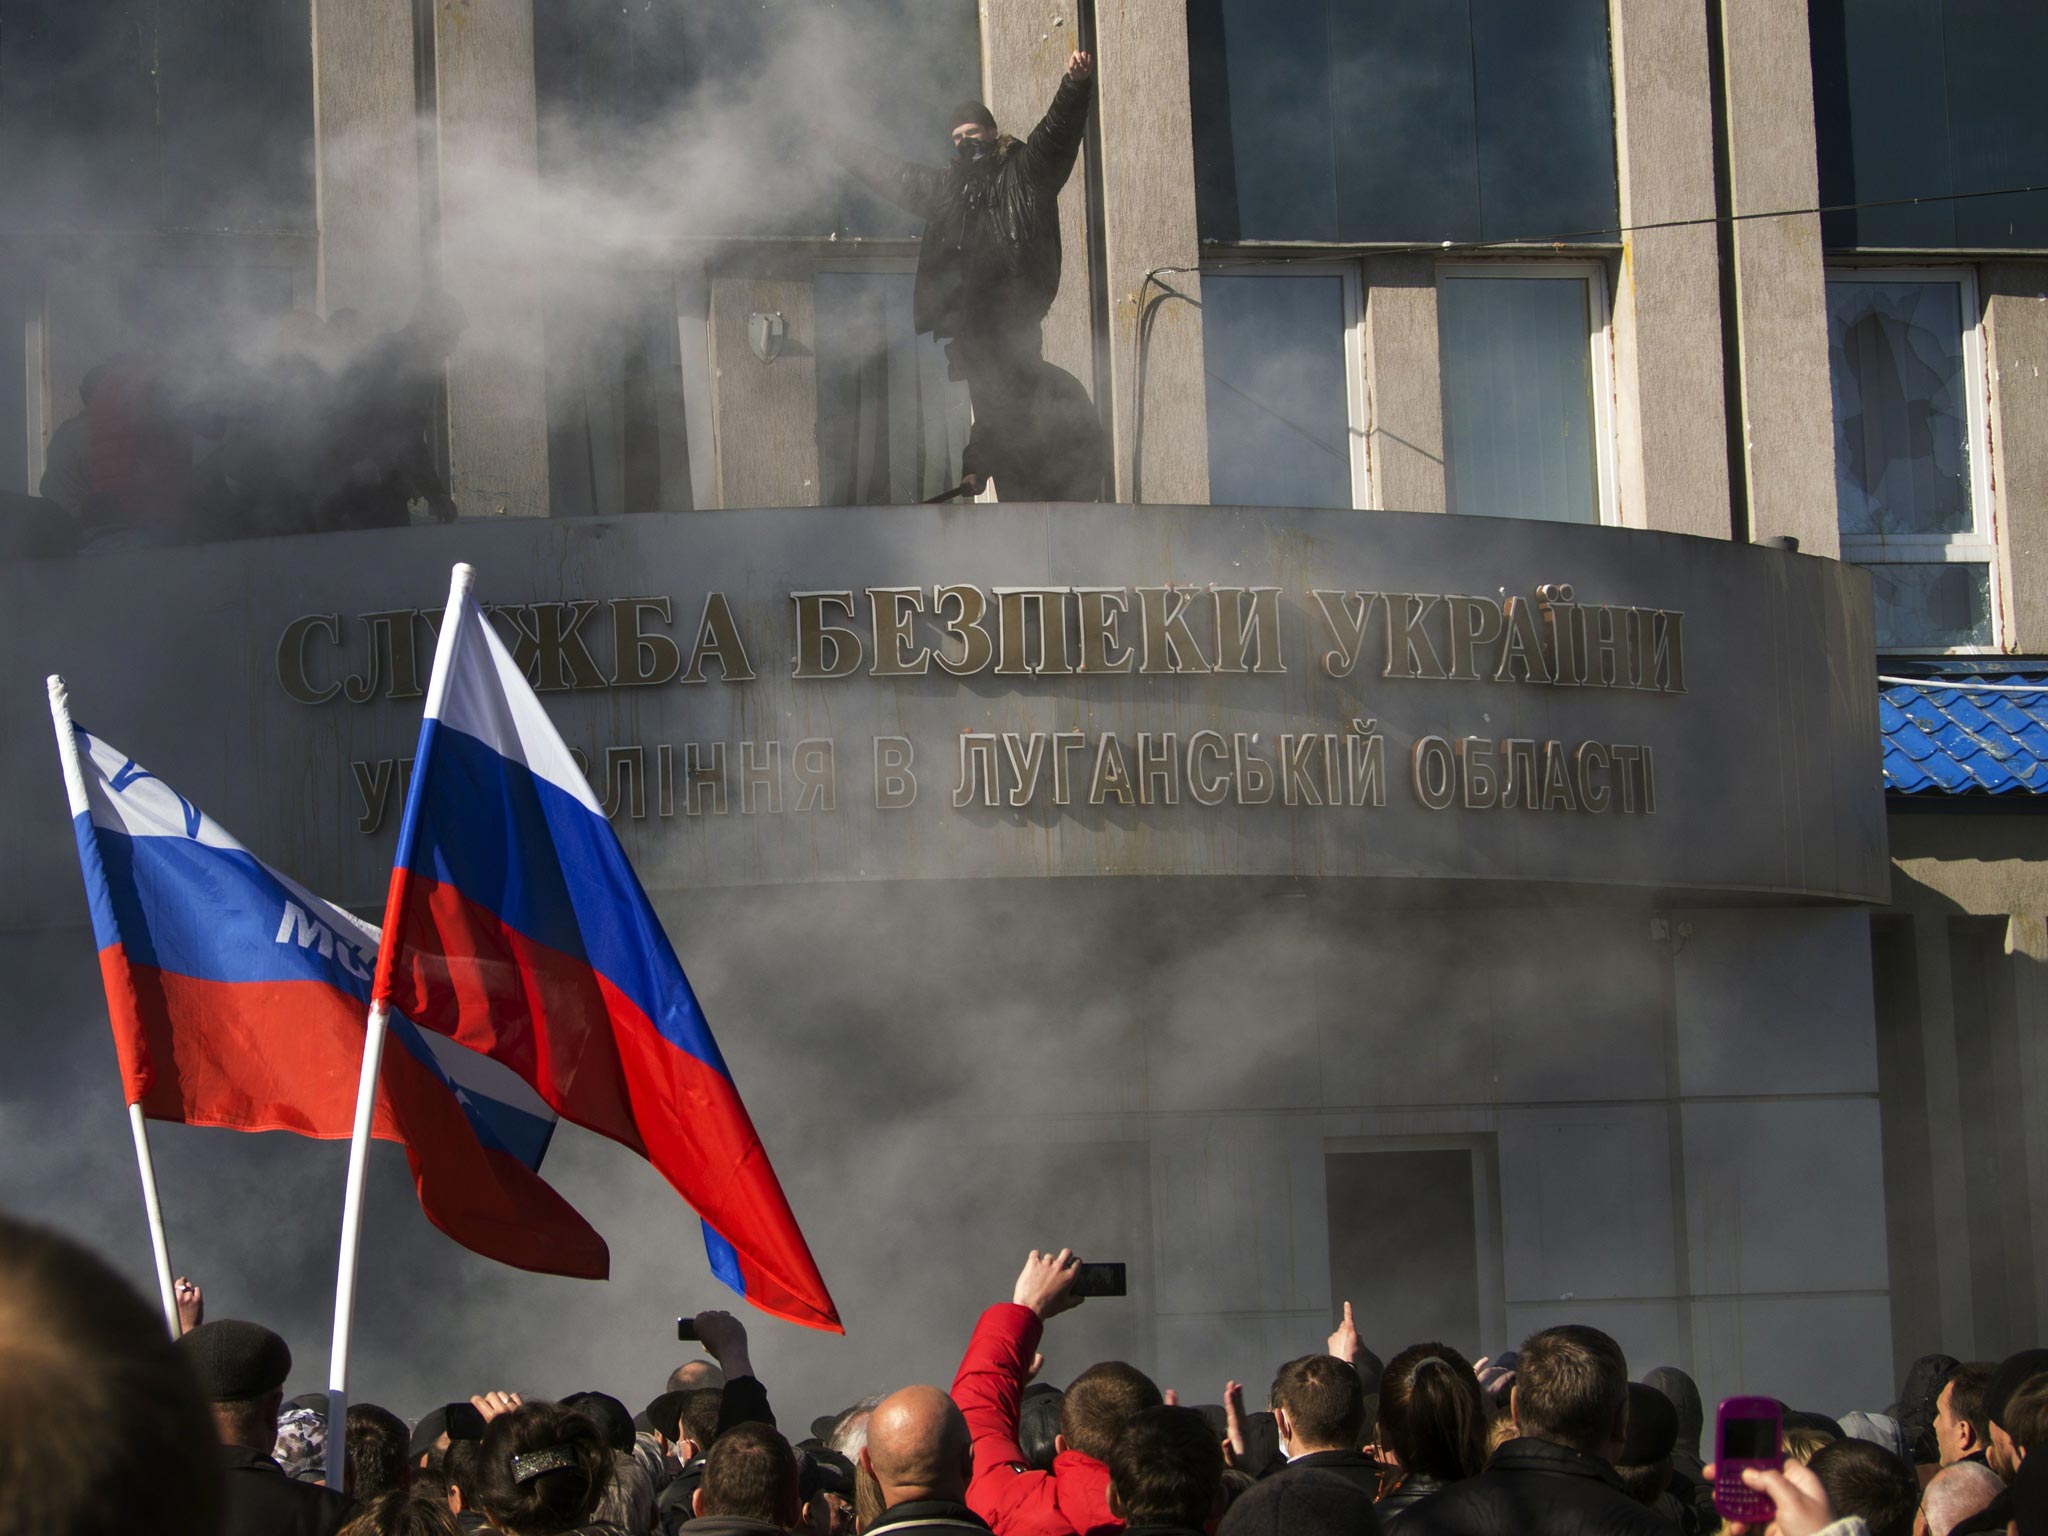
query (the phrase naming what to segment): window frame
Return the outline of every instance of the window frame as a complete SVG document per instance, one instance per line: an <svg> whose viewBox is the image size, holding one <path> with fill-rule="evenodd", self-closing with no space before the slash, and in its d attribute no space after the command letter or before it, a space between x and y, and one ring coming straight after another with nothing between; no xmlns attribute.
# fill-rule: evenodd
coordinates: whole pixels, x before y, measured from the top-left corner
<svg viewBox="0 0 2048 1536"><path fill-rule="evenodd" d="M1885 655L1979 655L2003 653L2005 624L1992 466L1992 423L1988 397L1982 313L1975 268L1967 264L1915 264L1827 261L1823 269L1825 322L1825 286L1839 282L1892 282L1953 283L1958 284L1970 472L1972 528L1965 534L1851 535L1840 531L1840 508L1835 509L1840 558L1845 563L1867 566L1942 564L1982 565L1986 567L1991 634L1987 643L1947 647L1902 647L1886 649ZM1831 375L1830 422L1832 444L1835 405Z"/></svg>
<svg viewBox="0 0 2048 1536"><path fill-rule="evenodd" d="M1587 296L1588 339L1596 485L1596 516L1593 526L1617 527L1622 525L1618 499L1617 450L1615 431L1613 328L1607 263L1593 256L1568 259L1536 259L1516 257L1494 260L1455 260L1438 262L1435 271L1435 289L1441 317L1445 283L1462 279L1495 278L1584 282ZM1443 403L1447 511L1449 507L1450 410L1447 394ZM1445 376L1441 318L1438 327L1438 369L1440 382Z"/></svg>
<svg viewBox="0 0 2048 1536"><path fill-rule="evenodd" d="M1362 265L1359 261L1293 261L1282 256L1220 255L1202 260L1199 275L1206 281L1209 277L1254 276L1286 279L1339 277L1342 281L1344 316L1342 343L1346 392L1345 424L1351 485L1351 510L1366 510L1372 507L1368 445L1367 394L1365 377L1364 288ZM1206 359L1204 433L1207 438Z"/></svg>
<svg viewBox="0 0 2048 1536"><path fill-rule="evenodd" d="M836 253L818 255L811 263L808 281L811 289L814 331L818 323L819 308L817 298L821 278L828 275L916 276L918 260L914 241L909 249L891 255L887 250L858 252L842 256ZM966 500L974 503L995 505L1000 487L991 480L982 490ZM817 431L818 411L818 384L813 378L813 431ZM876 241L871 243L885 246L896 242ZM972 408L970 399L969 419L972 423Z"/></svg>

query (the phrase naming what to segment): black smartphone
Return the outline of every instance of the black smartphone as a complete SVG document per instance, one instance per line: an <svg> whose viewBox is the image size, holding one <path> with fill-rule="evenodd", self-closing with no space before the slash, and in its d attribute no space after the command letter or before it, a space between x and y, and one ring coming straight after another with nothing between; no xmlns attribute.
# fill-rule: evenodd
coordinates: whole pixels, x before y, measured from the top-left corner
<svg viewBox="0 0 2048 1536"><path fill-rule="evenodd" d="M1069 1293L1077 1297L1120 1297L1126 1295L1126 1265L1122 1262L1084 1263L1077 1265L1076 1277Z"/></svg>
<svg viewBox="0 0 2048 1536"><path fill-rule="evenodd" d="M677 1322L677 1337L679 1341L697 1342L699 1337L693 1317L678 1317Z"/></svg>
<svg viewBox="0 0 2048 1536"><path fill-rule="evenodd" d="M449 1403L446 1408L446 1433L451 1441L465 1440L480 1441L485 1434L485 1421L481 1413L471 1402Z"/></svg>

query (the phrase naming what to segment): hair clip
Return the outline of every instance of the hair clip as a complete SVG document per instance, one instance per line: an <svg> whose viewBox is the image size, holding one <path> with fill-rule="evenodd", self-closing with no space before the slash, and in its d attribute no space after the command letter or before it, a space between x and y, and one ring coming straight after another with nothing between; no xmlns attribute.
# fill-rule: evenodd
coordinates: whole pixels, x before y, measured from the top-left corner
<svg viewBox="0 0 2048 1536"><path fill-rule="evenodd" d="M522 1485L547 1472L578 1466L579 1462L574 1448L567 1444L559 1444L536 1451L514 1455L510 1463L514 1483Z"/></svg>

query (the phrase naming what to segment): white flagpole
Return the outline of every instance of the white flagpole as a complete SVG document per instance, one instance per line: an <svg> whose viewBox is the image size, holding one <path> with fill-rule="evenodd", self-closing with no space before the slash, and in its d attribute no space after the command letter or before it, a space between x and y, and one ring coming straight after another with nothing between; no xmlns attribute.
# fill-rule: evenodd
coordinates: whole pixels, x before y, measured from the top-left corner
<svg viewBox="0 0 2048 1536"><path fill-rule="evenodd" d="M139 1103L128 1106L161 1301L169 1334L176 1339L181 1330L168 1248L143 1111ZM79 761L75 729L69 713L67 688L61 676L52 674L45 679L71 811L73 818L89 809L89 801L83 771Z"/></svg>
<svg viewBox="0 0 2048 1536"><path fill-rule="evenodd" d="M374 998L367 1016L365 1046L351 1141L342 1226L330 1362L327 1414L328 1438L326 1485L340 1489L345 1469L343 1445L347 1404L347 1371L357 1276L366 1163L380 1064L387 1032L388 1006L382 998ZM475 578L472 566L457 563L452 572L448 604L438 639L424 710L425 717L434 718L444 695L454 647L458 640L461 605L467 601ZM394 943L394 900L388 898L382 944ZM410 850L401 844L394 858L394 873L404 867ZM427 765L422 752L414 764L414 784L419 783ZM380 951L379 977L387 973ZM400 831L413 823L408 814Z"/></svg>

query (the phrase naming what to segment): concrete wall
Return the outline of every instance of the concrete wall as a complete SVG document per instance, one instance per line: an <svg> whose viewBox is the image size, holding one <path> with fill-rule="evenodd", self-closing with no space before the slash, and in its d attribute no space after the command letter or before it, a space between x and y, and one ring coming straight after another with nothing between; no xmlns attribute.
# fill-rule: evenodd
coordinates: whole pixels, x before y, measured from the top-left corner
<svg viewBox="0 0 2048 1536"><path fill-rule="evenodd" d="M1615 0L1610 11L1616 115L1616 155L1621 225L1681 225L1627 234L1613 303L1617 498L1622 524L1726 538L1731 532L1717 243L1713 225L1693 222L1714 216L1713 120L1705 8L1651 0Z"/></svg>
<svg viewBox="0 0 2048 1536"><path fill-rule="evenodd" d="M1373 507L1432 512L1448 511L1444 421L1434 262L1426 256L1386 256L1367 261L1364 320L1369 482Z"/></svg>
<svg viewBox="0 0 2048 1536"><path fill-rule="evenodd" d="M319 306L322 314L353 307L376 325L395 325L408 317L421 287L422 259L413 7L409 0L313 0L317 220L319 229Z"/></svg>
<svg viewBox="0 0 2048 1536"><path fill-rule="evenodd" d="M1809 554L1834 555L1839 549L1833 463L1832 396L1828 372L1821 239L1816 215L1748 219L1734 225L1735 288L1740 334L1742 429L1752 538L1793 536ZM1815 207L1818 196L1806 0L1740 0L1721 5L1731 213L1738 216Z"/></svg>
<svg viewBox="0 0 2048 1536"><path fill-rule="evenodd" d="M1133 1294L1057 1320L1043 1346L1054 1381L1106 1356L1136 1360L1192 1402L1217 1401L1228 1378L1260 1392L1278 1362L1320 1346L1335 1313L1325 1156L1333 1150L1474 1145L1485 1164L1479 1332L1451 1341L1477 1355L1559 1320L1589 1321L1615 1334L1638 1372L1660 1362L1693 1370L1708 1397L1753 1388L1832 1413L1891 1400L1867 957L1855 913L1746 910L1659 913L1637 904L1392 906L1360 884L1104 880L789 886L656 897L850 1328L844 1342L758 1321L754 1359L793 1423L903 1380L947 1381L976 1311L1006 1295L1025 1250L1050 1243L1129 1263ZM604 1287L518 1275L475 1260L425 1225L396 1148L374 1156L355 1390L410 1414L484 1379L542 1393L592 1385L651 1396L674 1361L657 1331L676 1310L722 1303L700 1260L695 1221L658 1179L625 1151L563 1127L547 1173L612 1243L614 1280ZM30 1030L16 1080L37 1086L0 1111L14 1155L0 1172L0 1203L87 1232L138 1278L148 1266L88 931L74 926L0 936L0 969ZM160 1126L156 1140L174 1257L223 1315L259 1316L288 1334L298 1359L293 1391L320 1382L342 1147ZM1383 1355L1411 1342L1399 1296L1361 1326ZM1408 1216L1398 1186L1336 1219L1395 1228Z"/></svg>
<svg viewBox="0 0 2048 1536"><path fill-rule="evenodd" d="M2048 651L2048 261L2000 261L1983 263L1978 269L1991 414L1994 493L1993 517L2004 566L1993 592L2003 605L2007 650L2034 653Z"/></svg>
<svg viewBox="0 0 2048 1536"><path fill-rule="evenodd" d="M1900 1359L1937 1349L1966 1358L1993 1358L2037 1342L2048 1327L2048 1224L2039 1219L2048 1191L2048 975L2048 824L2027 816L1911 814L1890 818L1896 870L1893 906L1877 926L1878 976L1888 987L1878 1012L1894 1264L1899 1273L1893 1326Z"/></svg>
<svg viewBox="0 0 2048 1536"><path fill-rule="evenodd" d="M470 311L471 338L452 355L448 371L450 489L465 515L547 516L548 474L542 317L532 292L493 268L501 232L492 231L492 204L501 197L520 198L519 185L539 175L531 0L438 0L435 9L437 143L444 277Z"/></svg>

